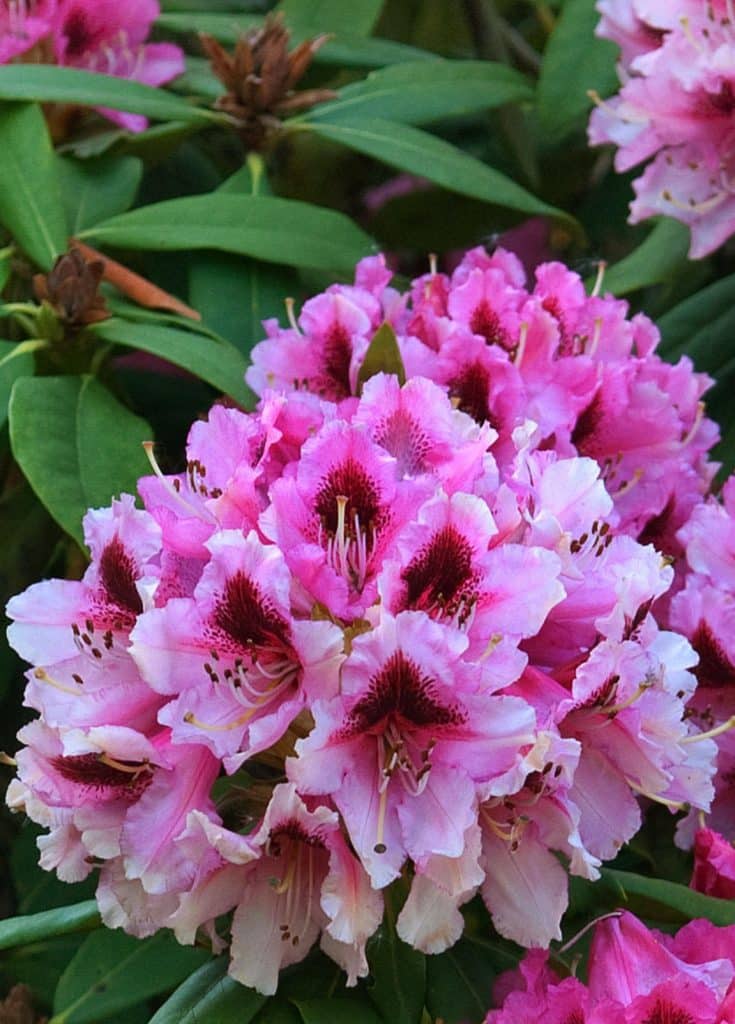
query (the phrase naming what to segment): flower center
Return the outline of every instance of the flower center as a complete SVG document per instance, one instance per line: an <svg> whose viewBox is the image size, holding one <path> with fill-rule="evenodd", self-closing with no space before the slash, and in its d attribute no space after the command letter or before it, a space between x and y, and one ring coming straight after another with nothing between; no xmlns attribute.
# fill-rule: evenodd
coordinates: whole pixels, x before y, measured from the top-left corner
<svg viewBox="0 0 735 1024"><path fill-rule="evenodd" d="M319 520L319 543L325 547L329 563L335 571L346 579L354 589L361 592L367 576L370 556L375 546L376 538L384 519L377 490L364 468L354 459L350 458L330 472L317 493L314 507Z"/></svg>
<svg viewBox="0 0 735 1024"><path fill-rule="evenodd" d="M401 577L406 587L404 608L423 611L438 619L454 620L458 626L466 626L471 618L478 596L471 585L476 581L472 566L472 550L470 545L454 526L448 525L435 533L431 539L401 573Z"/></svg>

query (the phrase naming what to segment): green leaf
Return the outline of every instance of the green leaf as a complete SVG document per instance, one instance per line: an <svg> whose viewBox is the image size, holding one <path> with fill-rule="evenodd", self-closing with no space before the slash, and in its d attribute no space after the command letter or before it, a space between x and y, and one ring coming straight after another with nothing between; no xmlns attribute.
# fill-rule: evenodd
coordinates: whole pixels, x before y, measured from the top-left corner
<svg viewBox="0 0 735 1024"><path fill-rule="evenodd" d="M116 156L108 155L94 160L81 160L70 157L59 158L58 169L69 234L75 235L84 229L112 216L126 211L133 203L143 175L143 161L131 156Z"/></svg>
<svg viewBox="0 0 735 1024"><path fill-rule="evenodd" d="M686 262L689 243L689 230L679 222L668 218L661 218L642 244L622 260L608 268L603 279L602 292L609 291L618 296L622 295L637 289L661 283L669 278Z"/></svg>
<svg viewBox="0 0 735 1024"><path fill-rule="evenodd" d="M383 1024L382 1018L368 1005L353 999L326 998L318 999L293 1001L300 1013L304 1024L354 1024Z"/></svg>
<svg viewBox="0 0 735 1024"><path fill-rule="evenodd" d="M25 945L99 925L99 914L95 900L89 900L74 905L46 911L31 915L16 917L0 922L0 950Z"/></svg>
<svg viewBox="0 0 735 1024"><path fill-rule="evenodd" d="M0 362L0 428L4 425L7 418L8 405L13 385L18 378L32 375L35 368L35 362L33 354L34 348L41 347L47 343L39 341L19 342L8 352L4 352L4 345L0 350L1 357Z"/></svg>
<svg viewBox="0 0 735 1024"><path fill-rule="evenodd" d="M205 258L192 263L189 276L189 301L202 315L205 323L220 335L233 343L244 355L248 355L254 345L266 336L261 322L266 318L283 316L284 310L284 298L293 295L298 283L294 274L286 269L223 253L208 253Z"/></svg>
<svg viewBox="0 0 735 1024"><path fill-rule="evenodd" d="M619 48L610 41L597 38L593 32L600 18L594 0L567 0L546 47L538 85L538 122L544 137L549 143L559 143L574 130L583 128L585 119L592 105L588 90L594 90L605 96L614 90L618 82L615 66Z"/></svg>
<svg viewBox="0 0 735 1024"><path fill-rule="evenodd" d="M337 31L333 38L318 50L314 58L315 63L359 67L381 67L389 64L426 59L435 59L436 55L423 50L386 39L366 37L351 31ZM243 32L263 24L263 18L236 13L226 14L193 13L189 14L172 12L160 15L156 23L164 31L184 34L206 32L226 45L234 45ZM314 26L305 28L296 24L292 34L292 41L294 45L314 35ZM327 25L321 25L318 31L331 31ZM344 10L350 9L343 3Z"/></svg>
<svg viewBox="0 0 735 1024"><path fill-rule="evenodd" d="M81 521L86 509L109 504L110 497L123 491L135 494L137 479L149 469L140 443L151 438L151 430L148 424L124 407L93 376L25 377L15 381L9 407L11 447L17 462L42 503L63 529L83 544Z"/></svg>
<svg viewBox="0 0 735 1024"><path fill-rule="evenodd" d="M265 318L282 316L284 309L284 299L294 294L299 284L295 274L288 269L225 253L206 252L194 256L190 262L189 279L189 302L202 314L204 321L220 335L233 343L243 354L248 355L255 344L264 338L262 323ZM245 165L222 183L217 192L238 195L270 195L270 188L261 159L254 154L250 154Z"/></svg>
<svg viewBox="0 0 735 1024"><path fill-rule="evenodd" d="M350 122L346 118L338 123L312 122L301 122L293 128L308 130L404 171L419 175L452 191L498 205L532 214L548 215L574 223L570 215L541 201L501 173L447 142L417 128L381 119L368 119Z"/></svg>
<svg viewBox="0 0 735 1024"><path fill-rule="evenodd" d="M626 901L629 895L643 897L657 904L676 911L685 919L706 918L717 926L735 925L735 902L704 895L684 885L656 878L651 878L624 871L602 868L602 879L605 886L620 895L621 903Z"/></svg>
<svg viewBox="0 0 735 1024"><path fill-rule="evenodd" d="M367 952L372 982L367 983L368 994L386 1021L392 1024L420 1024L424 1005L426 985L426 957L400 940L392 923L386 920L369 942Z"/></svg>
<svg viewBox="0 0 735 1024"><path fill-rule="evenodd" d="M201 249L216 249L287 265L337 271L351 271L358 260L373 250L372 240L345 216L334 211L297 201L265 196L215 194L174 199L143 207L110 219L79 235L109 246L166 251Z"/></svg>
<svg viewBox="0 0 735 1024"><path fill-rule="evenodd" d="M97 336L108 342L136 349L150 353L188 370L218 390L229 395L242 405L251 407L254 403L252 393L244 381L246 366L245 358L228 342L223 339L218 341L198 333L151 324L143 329L136 324L114 318L96 324L92 329Z"/></svg>
<svg viewBox="0 0 735 1024"><path fill-rule="evenodd" d="M62 975L54 997L54 1015L49 1024L83 1024L101 1019L147 998L168 990L190 975L209 955L204 951L180 946L170 932L162 931L151 938L142 941L117 930L101 929L87 938Z"/></svg>
<svg viewBox="0 0 735 1024"><path fill-rule="evenodd" d="M227 115L196 107L162 89L154 88L132 80L68 67L26 64L9 64L0 67L0 99L45 101L109 108L165 121L196 122L202 125L214 123L228 123Z"/></svg>
<svg viewBox="0 0 735 1024"><path fill-rule="evenodd" d="M280 998L276 997L268 1000L263 1008L255 1019L253 1024L301 1024L301 1018L295 1007Z"/></svg>
<svg viewBox="0 0 735 1024"><path fill-rule="evenodd" d="M496 960L490 944L480 944L465 937L441 955L427 958L427 982L426 1005L432 1018L441 1018L447 1024L474 1024L483 1021L491 1004L491 996L494 979L500 971L516 966L516 961L508 961L507 951L500 949Z"/></svg>
<svg viewBox="0 0 735 1024"><path fill-rule="evenodd" d="M276 12L282 12L289 26L296 26L305 31L311 31L335 33L342 31L359 35L369 35L376 24L385 0L352 0L347 4L342 0L282 0L275 7Z"/></svg>
<svg viewBox="0 0 735 1024"><path fill-rule="evenodd" d="M44 118L39 108L35 104L0 103L0 222L11 234L19 246L32 261L44 270L49 270L58 255L65 251L67 242L65 218L57 174L56 158L51 145ZM24 72L30 69L26 65L0 67L0 73L9 69Z"/></svg>
<svg viewBox="0 0 735 1024"><path fill-rule="evenodd" d="M519 102L532 98L533 92L526 78L513 68L494 62L434 60L393 65L371 73L367 78L344 87L335 101L319 105L305 116L303 120L336 122L342 119L379 118L410 124L421 124L446 117L470 114L511 102Z"/></svg>
<svg viewBox="0 0 735 1024"><path fill-rule="evenodd" d="M405 384L406 374L395 333L391 325L386 321L378 329L371 340L357 377L358 393L361 393L364 384L373 376L379 373L395 374L398 379L400 385Z"/></svg>
<svg viewBox="0 0 735 1024"><path fill-rule="evenodd" d="M148 1024L248 1024L266 1001L266 997L252 989L246 987L226 975L230 957L224 956L206 963L190 976L156 1012Z"/></svg>
<svg viewBox="0 0 735 1024"><path fill-rule="evenodd" d="M663 336L658 352L669 360L674 361L684 354L690 355L699 370L715 374L725 362L733 356L733 339L735 335L735 274L712 284L686 299L658 319L658 325Z"/></svg>

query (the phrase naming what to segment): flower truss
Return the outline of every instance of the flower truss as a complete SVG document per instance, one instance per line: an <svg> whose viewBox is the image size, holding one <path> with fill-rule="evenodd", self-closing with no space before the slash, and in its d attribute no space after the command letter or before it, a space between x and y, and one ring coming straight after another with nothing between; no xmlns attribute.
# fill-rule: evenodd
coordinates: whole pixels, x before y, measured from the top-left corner
<svg viewBox="0 0 735 1024"><path fill-rule="evenodd" d="M154 86L162 85L184 72L184 56L179 47L168 43L145 43L151 27L160 12L158 0L127 0L126 4L112 0L0 0L0 64L15 61L51 63L130 79ZM102 109L104 116L132 132L146 128L147 122L143 116Z"/></svg>
<svg viewBox="0 0 735 1024"><path fill-rule="evenodd" d="M654 157L634 184L636 198L631 205L631 223L658 214L665 214L691 226L691 257L702 257L718 247L735 232L735 8L731 0L599 0L597 6L602 16L596 32L621 46L619 73L622 85L618 94L606 102L600 101L590 120L589 135L591 144L612 143L618 147L614 166L623 172Z"/></svg>
<svg viewBox="0 0 735 1024"><path fill-rule="evenodd" d="M144 510L127 495L84 520L92 561L82 581L41 581L9 602L10 643L31 664L25 702L40 715L24 728L8 803L49 829L40 842L42 865L73 881L99 867L98 900L105 923L142 936L166 926L187 943L203 928L216 949L230 940L232 976L268 994L276 990L279 968L302 959L316 940L354 982L368 972L364 945L383 918L383 890L401 877L410 888L396 923L400 937L426 953L442 952L464 929L460 908L479 891L500 933L533 948L559 938L569 872L592 880L641 825L640 797L702 814L712 802L719 730L696 702L697 631L676 624L698 516L721 515L721 505L706 496L715 467L706 458L717 434L700 401L709 381L685 359L673 367L657 358L655 325L612 297L586 296L580 279L558 263L541 266L530 291L515 256L472 250L450 278L432 271L399 295L380 256L360 262L354 285L335 285L306 303L288 328L269 321L247 378L261 400L252 414L220 404L190 430L185 472L165 477L159 469L139 483Z"/></svg>
<svg viewBox="0 0 735 1024"><path fill-rule="evenodd" d="M735 1020L735 927L717 927L705 920L694 920L671 936L648 930L636 917L626 912L606 918L597 923L589 957L587 985L572 976L563 979L547 965L547 954L537 951L528 952L517 971L501 976L496 987L496 996L503 1008L488 1013L486 1024L563 1024L580 1021L595 1024L726 1024Z"/></svg>

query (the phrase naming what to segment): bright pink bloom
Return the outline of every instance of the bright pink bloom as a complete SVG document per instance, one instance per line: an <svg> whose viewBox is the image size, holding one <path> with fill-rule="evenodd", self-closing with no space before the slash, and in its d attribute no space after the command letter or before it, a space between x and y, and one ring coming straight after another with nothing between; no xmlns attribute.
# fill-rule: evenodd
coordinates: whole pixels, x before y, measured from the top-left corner
<svg viewBox="0 0 735 1024"><path fill-rule="evenodd" d="M695 861L691 884L692 888L709 895L727 899L735 899L735 848L718 833L706 828L698 829L695 838L694 853Z"/></svg>
<svg viewBox="0 0 735 1024"><path fill-rule="evenodd" d="M50 32L51 20L57 0L4 0L0 7L0 64L7 63L29 51Z"/></svg>

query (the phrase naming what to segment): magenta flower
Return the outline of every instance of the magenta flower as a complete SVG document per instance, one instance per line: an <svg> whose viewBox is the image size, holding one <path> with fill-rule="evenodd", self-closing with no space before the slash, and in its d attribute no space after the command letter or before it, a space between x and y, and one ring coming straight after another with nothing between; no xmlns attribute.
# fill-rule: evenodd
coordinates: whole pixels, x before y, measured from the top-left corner
<svg viewBox="0 0 735 1024"><path fill-rule="evenodd" d="M185 69L183 52L177 46L167 43L145 43L151 27L160 12L158 0L134 0L124 5L108 0L9 0L0 7L0 64L28 54L38 43L45 47L40 58L64 66L75 67L138 81L151 86L159 86L180 75ZM104 116L130 131L141 131L148 125L145 117L99 107Z"/></svg>
<svg viewBox="0 0 735 1024"><path fill-rule="evenodd" d="M727 1021L732 1004L729 990L735 971L735 932L733 928L718 928L703 920L691 921L672 938L650 931L629 912L604 918L597 924L589 957L587 986L572 976L563 980L546 965L547 954L530 952L522 962L518 971L500 978L496 991L503 1008L488 1013L485 1024L544 1024L548 1022L584 1021L593 1024L659 1024L680 1021L687 1024L710 1024L714 1021Z"/></svg>
<svg viewBox="0 0 735 1024"><path fill-rule="evenodd" d="M0 64L7 63L22 55L26 54L50 32L52 18L57 0L6 0L0 7Z"/></svg>

